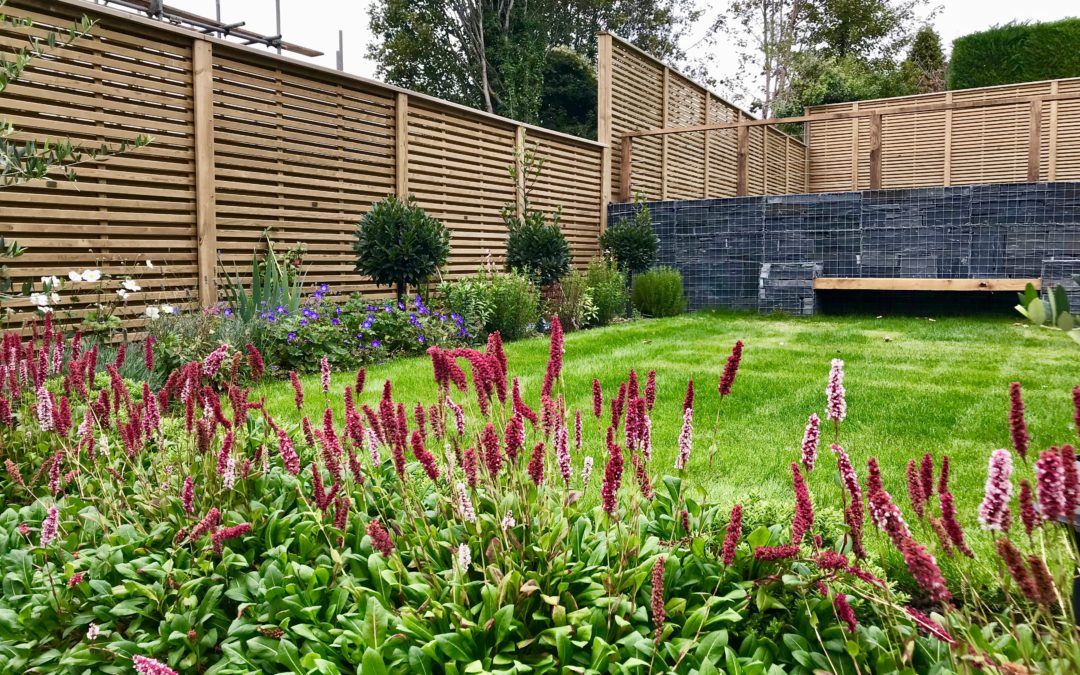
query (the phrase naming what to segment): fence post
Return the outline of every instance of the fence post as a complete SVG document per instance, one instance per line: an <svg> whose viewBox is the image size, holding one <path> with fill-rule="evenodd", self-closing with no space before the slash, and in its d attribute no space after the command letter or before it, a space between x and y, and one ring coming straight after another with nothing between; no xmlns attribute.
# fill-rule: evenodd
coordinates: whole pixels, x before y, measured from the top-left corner
<svg viewBox="0 0 1080 675"><path fill-rule="evenodd" d="M398 92L396 97L395 112L395 194L400 199L407 199L409 195L408 160L408 108L408 94L404 92Z"/></svg>
<svg viewBox="0 0 1080 675"><path fill-rule="evenodd" d="M942 171L942 183L946 188L953 184L953 111L945 110L945 166ZM945 92L945 103L949 104L953 102L953 92Z"/></svg>
<svg viewBox="0 0 1080 675"><path fill-rule="evenodd" d="M706 129L703 133L704 156L703 165L703 198L708 198L709 194L710 168L710 133ZM706 89L705 94L704 115L703 124L708 125L710 121L711 103L711 92Z"/></svg>
<svg viewBox="0 0 1080 675"><path fill-rule="evenodd" d="M1056 180L1057 151L1058 119L1058 100L1050 102L1049 118L1048 141L1048 180L1052 181ZM1051 81L1050 95L1057 95L1059 92L1059 84L1057 80Z"/></svg>
<svg viewBox="0 0 1080 675"><path fill-rule="evenodd" d="M633 137L624 135L622 139L621 154L620 179L620 202L631 202L631 178L632 156Z"/></svg>
<svg viewBox="0 0 1080 675"><path fill-rule="evenodd" d="M746 196L748 193L748 149L749 145L748 132L748 128L744 123L737 127L736 181L736 196ZM743 122L741 112L737 114L739 123Z"/></svg>
<svg viewBox="0 0 1080 675"><path fill-rule="evenodd" d="M526 139L525 128L519 124L515 131L515 149L514 153L515 171L515 211L516 215L519 219L523 217L525 212L525 195L526 183L524 157Z"/></svg>
<svg viewBox="0 0 1080 675"><path fill-rule="evenodd" d="M601 150L600 218L599 232L603 233L607 227L607 213L612 191L612 70L612 39L610 34L602 33L598 35L597 79L598 83L598 115L597 140L605 146Z"/></svg>
<svg viewBox="0 0 1080 675"><path fill-rule="evenodd" d="M664 134L661 138L661 163L660 167L661 179L661 189L660 200L667 200L668 184L668 158L669 146L668 135ZM662 97L661 128L668 128L669 118L668 112L669 106L669 79L670 69L665 65L663 69L662 86Z"/></svg>
<svg viewBox="0 0 1080 675"><path fill-rule="evenodd" d="M870 142L869 157L870 189L875 190L880 189L882 185L882 159L881 155L882 137L882 113L874 111L870 116Z"/></svg>
<svg viewBox="0 0 1080 675"><path fill-rule="evenodd" d="M1037 99L1031 102L1030 108L1028 162L1027 178L1028 182L1038 182L1040 175L1041 118L1042 118L1042 101Z"/></svg>
<svg viewBox="0 0 1080 675"><path fill-rule="evenodd" d="M202 39L194 39L192 46L193 115L198 277L198 293L200 306L207 308L217 303L216 273L217 260L216 239L216 213L214 147L213 62L212 43Z"/></svg>

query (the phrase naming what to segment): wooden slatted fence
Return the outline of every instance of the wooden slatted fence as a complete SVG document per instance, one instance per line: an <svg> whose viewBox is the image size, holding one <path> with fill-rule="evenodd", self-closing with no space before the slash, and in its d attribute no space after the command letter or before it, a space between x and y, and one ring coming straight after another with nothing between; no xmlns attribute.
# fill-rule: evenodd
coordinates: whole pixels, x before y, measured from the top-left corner
<svg viewBox="0 0 1080 675"><path fill-rule="evenodd" d="M650 129L689 127L746 120L752 116L615 35L604 33L599 36L598 61L598 140L611 147L611 168L604 180L613 201L627 201L639 193L650 199L685 199L806 192L806 148L802 142L773 128L761 127L748 130L745 149L745 174L741 182L737 169L739 146L736 130L694 131L658 136L638 136L632 142L633 162L628 176L623 166L624 138L628 133Z"/></svg>
<svg viewBox="0 0 1080 675"><path fill-rule="evenodd" d="M809 152L809 191L819 192L867 189L872 186L872 117L814 120L818 117L850 112L880 112L880 188L900 188L1010 182L1080 180L1080 78L1066 79L819 106L807 108L806 136ZM971 107L948 109L950 105ZM994 105L1003 101L1015 101L1008 104ZM1046 98L1037 104L1032 99Z"/></svg>
<svg viewBox="0 0 1080 675"><path fill-rule="evenodd" d="M138 329L146 305L166 303L188 308L215 302L220 265L243 272L267 227L281 251L301 241L307 244L310 282L327 282L340 292L376 292L368 280L353 271L352 239L357 220L378 200L389 194L409 195L452 230L452 255L445 272L451 278L474 272L488 258L498 264L505 253L506 230L499 209L520 203L522 189L507 172L527 143L546 162L532 193L532 204L546 210L562 207L562 222L578 267L598 252L597 239L606 203L601 190L605 148L602 144L522 124L409 91L219 40L163 23L76 0L11 0L4 10L9 16L33 18L34 28L0 31L0 51L12 52L30 37L65 29L85 14L97 22L90 37L35 61L24 77L0 95L0 116L18 127L17 140L68 137L87 144L130 140L142 133L154 137L150 146L81 168L77 184L51 179L0 191L0 233L28 247L28 253L9 264L16 281L96 268L120 276L133 275L144 288L119 310L127 327ZM94 297L83 284L76 303L74 286L64 291L72 320L82 319ZM28 301L9 302L15 322L32 316ZM112 295L119 282L114 280L104 292Z"/></svg>

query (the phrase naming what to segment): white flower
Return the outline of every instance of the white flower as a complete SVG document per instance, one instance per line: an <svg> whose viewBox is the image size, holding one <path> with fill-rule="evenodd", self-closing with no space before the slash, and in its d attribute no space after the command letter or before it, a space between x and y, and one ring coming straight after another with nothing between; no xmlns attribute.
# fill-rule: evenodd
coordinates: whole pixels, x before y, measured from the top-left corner
<svg viewBox="0 0 1080 675"><path fill-rule="evenodd" d="M40 293L34 293L30 294L30 301L35 305L39 307L48 307L49 301L47 295Z"/></svg>
<svg viewBox="0 0 1080 675"><path fill-rule="evenodd" d="M117 291L117 295L122 299L126 300L126 299L128 295L129 294L127 290L122 289L118 289Z"/></svg>
<svg viewBox="0 0 1080 675"><path fill-rule="evenodd" d="M148 306L145 310L146 316L152 320L157 320L160 316L161 310L157 307L152 307Z"/></svg>
<svg viewBox="0 0 1080 675"><path fill-rule="evenodd" d="M178 313L177 308L171 305L165 304L159 307L160 313L169 315Z"/></svg>
<svg viewBox="0 0 1080 675"><path fill-rule="evenodd" d="M47 306L43 306L45 307L40 307L39 310L40 311L44 314L48 314L52 312L52 308Z"/></svg>
<svg viewBox="0 0 1080 675"><path fill-rule="evenodd" d="M52 292L50 295L51 302L54 304L58 303L60 301L60 297L57 292Z"/></svg>
<svg viewBox="0 0 1080 675"><path fill-rule="evenodd" d="M142 290L136 281L132 279L127 279L123 281L122 286L125 289L130 292L137 292Z"/></svg>
<svg viewBox="0 0 1080 675"><path fill-rule="evenodd" d="M87 640L93 640L97 638L100 632L100 627L94 623L90 623L87 630Z"/></svg>
<svg viewBox="0 0 1080 675"><path fill-rule="evenodd" d="M503 529L509 529L515 527L516 521L513 516L512 511L508 510L501 524Z"/></svg>
<svg viewBox="0 0 1080 675"><path fill-rule="evenodd" d="M68 272L68 278L73 282L78 282L82 281L81 274L73 270Z"/></svg>
<svg viewBox="0 0 1080 675"><path fill-rule="evenodd" d="M60 280L55 276L43 276L40 278L43 286L47 287L49 289L56 288L60 286Z"/></svg>
<svg viewBox="0 0 1080 675"><path fill-rule="evenodd" d="M467 573L471 564L471 552L467 544L463 543L459 545L457 552L457 560L459 568L462 573Z"/></svg>
<svg viewBox="0 0 1080 675"><path fill-rule="evenodd" d="M149 260L144 261L147 268L154 268L154 265L151 260L147 259Z"/></svg>
<svg viewBox="0 0 1080 675"><path fill-rule="evenodd" d="M94 283L100 280L102 276L101 270L88 270L90 269L82 271L81 278L83 282Z"/></svg>

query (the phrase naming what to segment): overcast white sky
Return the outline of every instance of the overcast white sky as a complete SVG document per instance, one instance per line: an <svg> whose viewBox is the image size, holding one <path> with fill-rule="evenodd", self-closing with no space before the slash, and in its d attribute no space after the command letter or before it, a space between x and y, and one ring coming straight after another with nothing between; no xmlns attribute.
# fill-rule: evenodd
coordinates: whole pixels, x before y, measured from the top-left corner
<svg viewBox="0 0 1080 675"><path fill-rule="evenodd" d="M285 40L323 51L325 55L314 59L317 63L335 68L339 29L344 30L345 52L345 71L374 78L376 65L365 57L366 49L371 39L368 23L367 9L373 0L281 0L283 35ZM1080 4L1073 0L942 0L942 10L933 22L942 36L946 50L950 50L952 40L961 35L1013 20L1045 21L1080 15ZM275 33L275 0L220 0L223 22L248 21L245 27L267 34ZM167 4L212 17L215 13L215 0L165 0ZM719 81L736 69L735 54L716 53L713 76ZM700 29L691 38L696 39L719 10L709 9ZM701 6L722 7L725 0L701 0Z"/></svg>

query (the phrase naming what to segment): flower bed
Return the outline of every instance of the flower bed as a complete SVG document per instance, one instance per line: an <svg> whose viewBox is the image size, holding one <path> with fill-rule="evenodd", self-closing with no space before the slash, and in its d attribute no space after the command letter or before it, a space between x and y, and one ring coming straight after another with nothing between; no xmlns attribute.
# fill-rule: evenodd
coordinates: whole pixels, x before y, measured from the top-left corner
<svg viewBox="0 0 1080 675"><path fill-rule="evenodd" d="M842 362L833 363L824 421L810 418L799 463L790 465L796 517L784 525L747 521L742 505L729 512L699 501L679 473L654 465L652 417L677 415L683 420L678 463L709 461L694 445L696 391L689 382L682 410L655 410L656 376L631 372L615 395L596 389L593 410L564 409L562 330L554 320L548 364L540 392L523 391L494 333L483 350L430 348L436 396L423 404L396 400L391 381L376 398L366 394L363 368L346 390L342 407L325 407L321 418L273 416L243 388L266 367L258 350L217 348L206 359L182 365L156 390L122 380L123 351L111 364L45 325L32 342L7 334L0 349L0 422L6 473L0 484L7 508L0 514L0 671L175 672L619 672L935 672L1022 663L1062 673L1074 665L1067 611L1073 555L1066 532L1052 520L1076 507L1077 483L1069 448L1044 451L1017 504L1025 532L994 536L1019 590L997 614L979 603L979 588L946 586L931 550L965 555L949 494L947 461L914 463L908 474L914 520L908 524L870 457L865 474L840 443L846 410ZM889 539L925 593L909 598L860 549L859 542L877 528ZM1014 466L1001 451L993 454L982 516L995 533L1005 531ZM838 478L845 488L844 526L824 527L811 493ZM718 395L737 396L741 342L719 378ZM1018 389L1012 415L1015 440L1026 438ZM296 387L297 408L330 390L327 376L320 392Z"/></svg>

